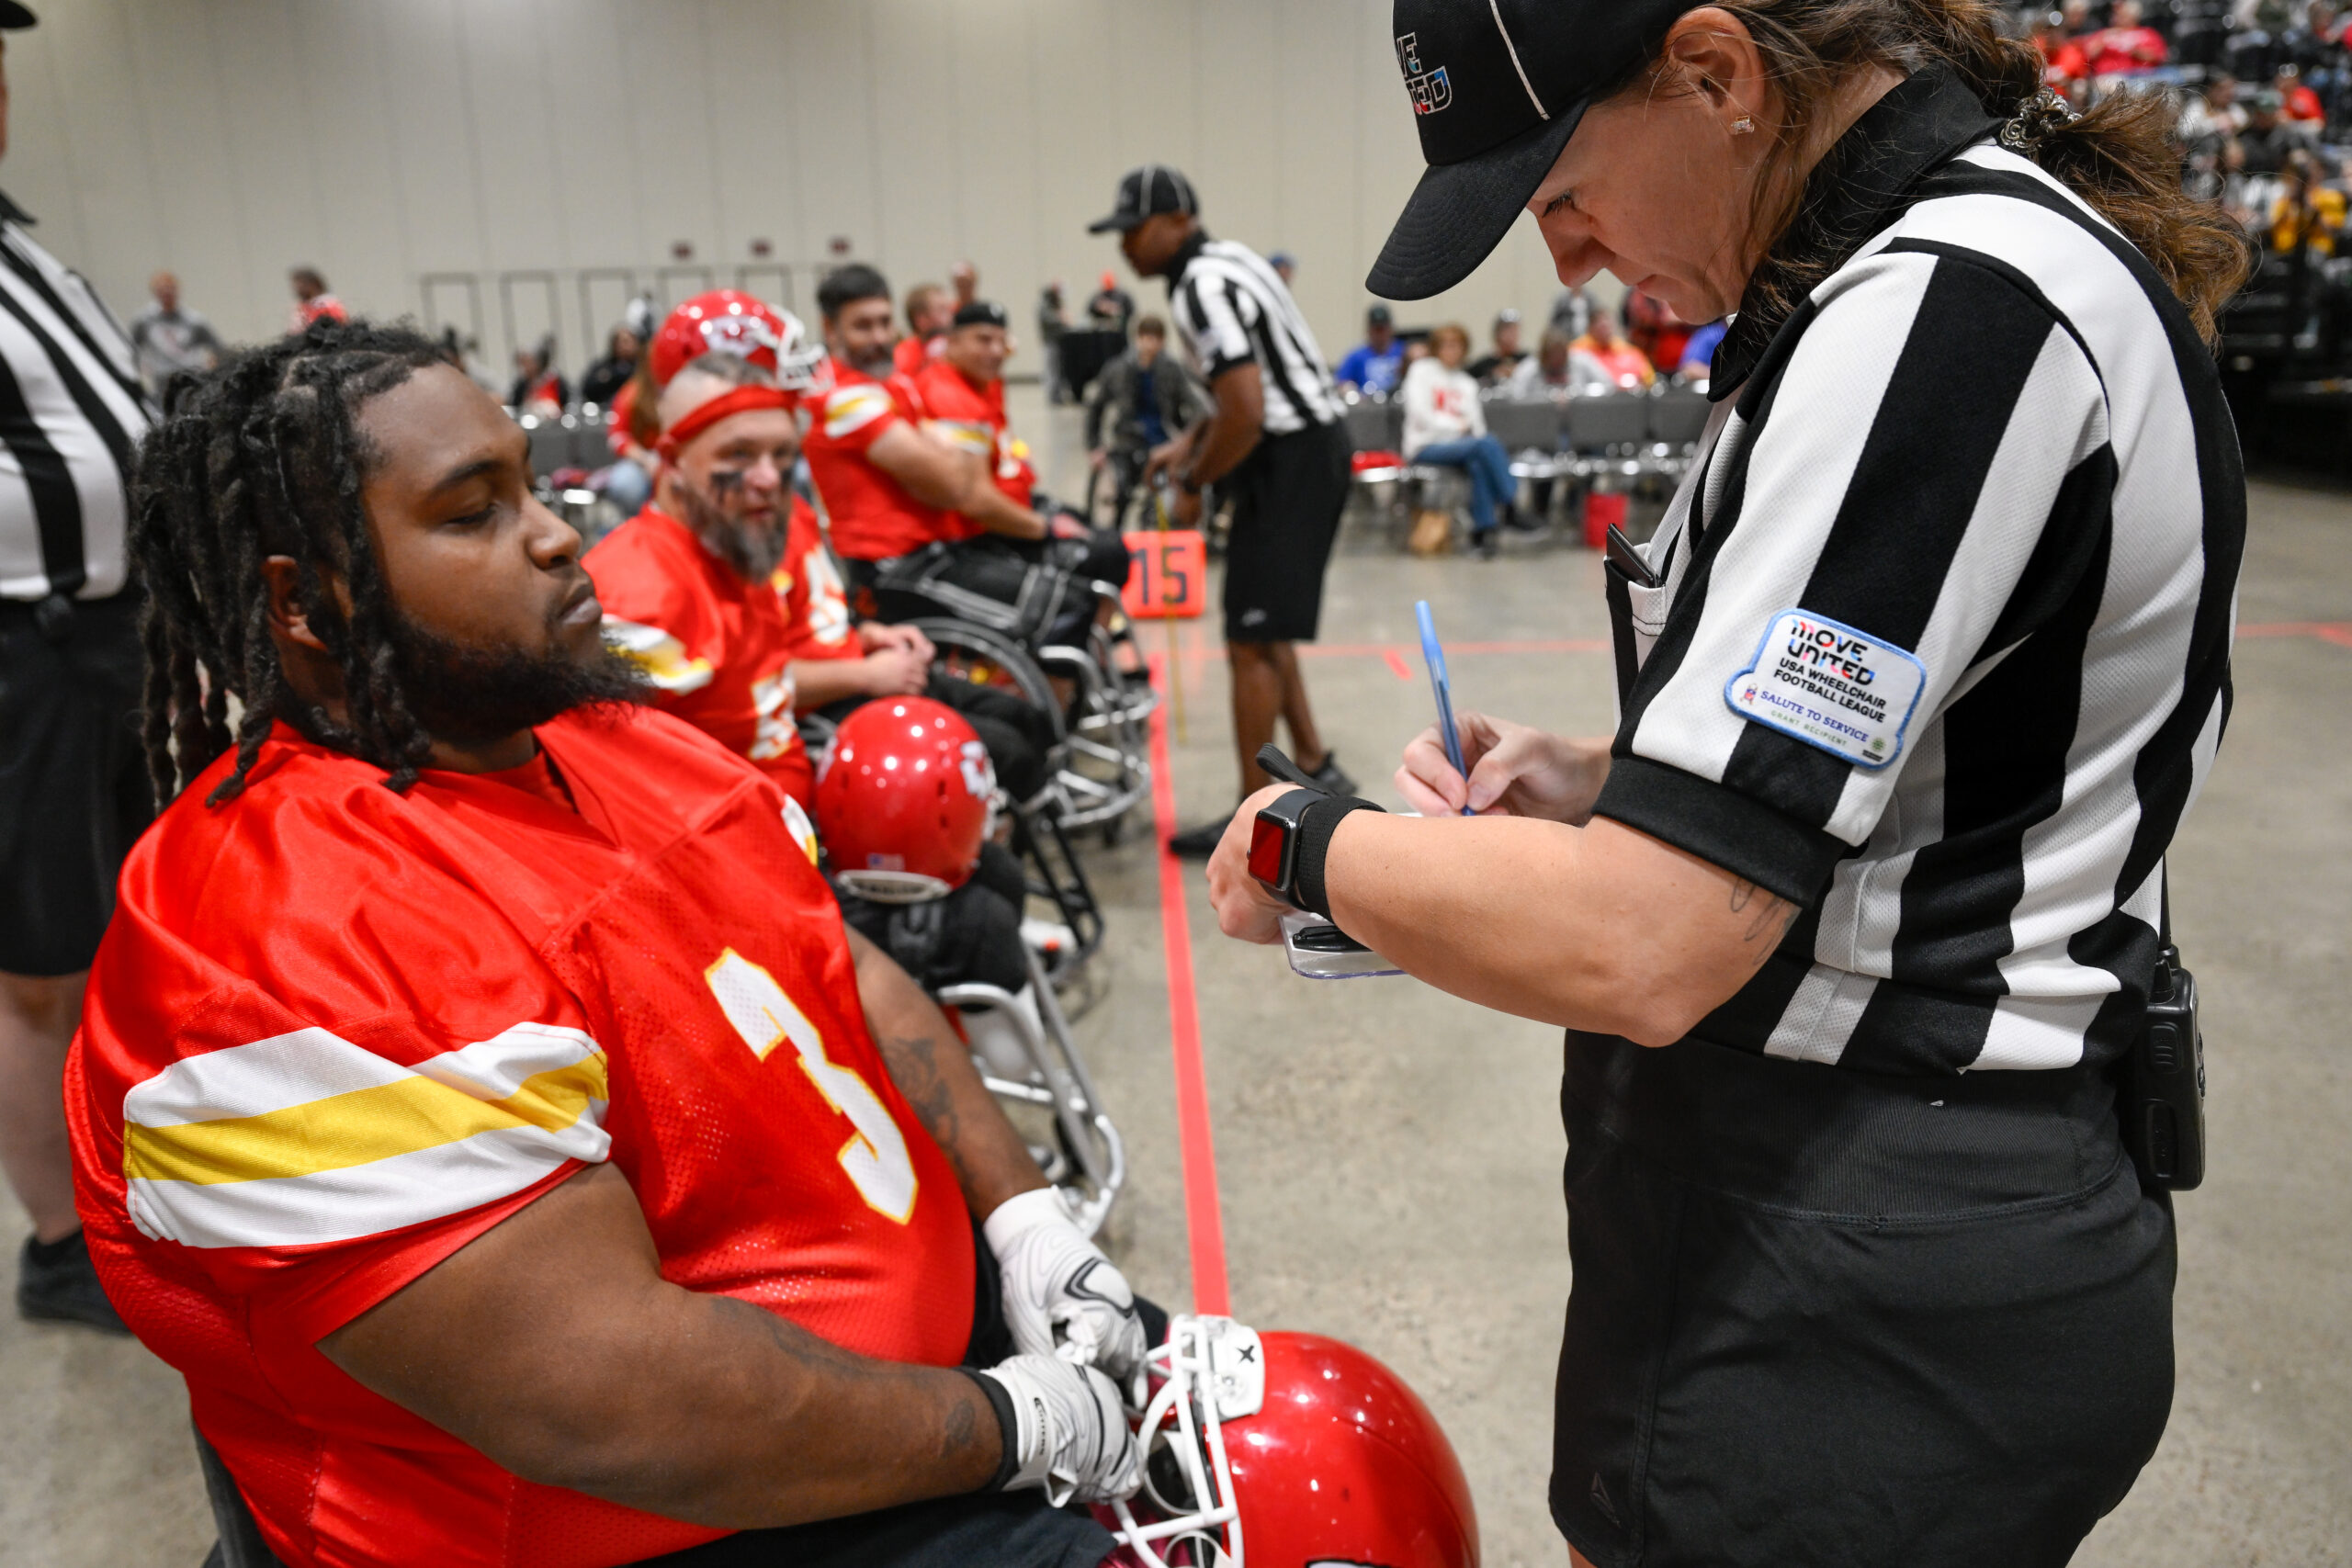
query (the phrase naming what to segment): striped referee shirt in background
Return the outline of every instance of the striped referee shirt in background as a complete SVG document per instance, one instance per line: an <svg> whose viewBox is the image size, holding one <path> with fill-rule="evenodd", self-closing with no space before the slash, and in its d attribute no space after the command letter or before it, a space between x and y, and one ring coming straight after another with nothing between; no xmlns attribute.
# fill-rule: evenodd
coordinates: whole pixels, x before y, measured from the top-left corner
<svg viewBox="0 0 2352 1568"><path fill-rule="evenodd" d="M1169 273L1171 308L1195 373L1211 383L1227 369L1254 360L1261 370L1264 434L1279 436L1338 420L1341 405L1323 355L1284 284L1270 265L1247 246L1197 233L1177 255Z"/></svg>
<svg viewBox="0 0 2352 1568"><path fill-rule="evenodd" d="M120 592L127 579L127 475L149 418L126 333L83 278L43 250L25 231L28 217L0 195L0 599L35 603L53 596L98 600Z"/></svg>
<svg viewBox="0 0 2352 1568"><path fill-rule="evenodd" d="M2163 853L2211 762L2227 712L2234 589L2245 525L2242 468L2212 360L2179 304L2142 255L2073 194L1990 138L1994 126L1959 78L1938 67L1914 75L1856 126L1839 193L1809 220L1850 239L1846 260L1780 321L1740 320L1717 359L1710 443L1646 549L1664 587L1629 593L1639 672L1630 688L1599 809L1804 906L1773 958L1693 1035L1728 1046L1892 1074L2063 1067L2117 1056L2139 1021L2155 957ZM1760 716L1753 671L1780 668L1793 614L1870 643L1880 692L1917 684L1907 726L1856 725L1894 749L1874 761L1863 739L1827 747Z"/></svg>

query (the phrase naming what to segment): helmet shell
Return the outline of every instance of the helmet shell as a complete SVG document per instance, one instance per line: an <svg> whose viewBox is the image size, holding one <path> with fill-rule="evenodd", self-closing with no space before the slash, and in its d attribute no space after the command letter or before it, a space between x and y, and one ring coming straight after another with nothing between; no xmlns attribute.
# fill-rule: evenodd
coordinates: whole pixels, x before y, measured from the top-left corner
<svg viewBox="0 0 2352 1568"><path fill-rule="evenodd" d="M997 789L990 760L976 731L959 714L932 698L903 696L872 700L851 714L836 729L815 795L819 830L838 878L852 893L904 903L943 896L967 883L978 863L993 812Z"/></svg>
<svg viewBox="0 0 2352 1568"><path fill-rule="evenodd" d="M680 368L705 354L730 353L770 370L785 388L805 387L818 357L804 325L795 317L742 290L721 288L696 295L676 307L663 321L648 350L654 384L664 388Z"/></svg>

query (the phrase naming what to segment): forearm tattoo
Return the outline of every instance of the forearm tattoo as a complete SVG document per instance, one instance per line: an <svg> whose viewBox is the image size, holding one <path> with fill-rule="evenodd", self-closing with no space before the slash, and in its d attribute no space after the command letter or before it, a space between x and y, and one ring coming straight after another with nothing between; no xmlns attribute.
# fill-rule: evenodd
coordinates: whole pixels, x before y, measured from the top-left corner
<svg viewBox="0 0 2352 1568"><path fill-rule="evenodd" d="M1735 879L1729 897L1729 909L1736 914L1753 908L1754 913L1741 938L1744 943L1751 944L1768 937L1770 945L1777 945L1795 918L1799 907L1743 879Z"/></svg>

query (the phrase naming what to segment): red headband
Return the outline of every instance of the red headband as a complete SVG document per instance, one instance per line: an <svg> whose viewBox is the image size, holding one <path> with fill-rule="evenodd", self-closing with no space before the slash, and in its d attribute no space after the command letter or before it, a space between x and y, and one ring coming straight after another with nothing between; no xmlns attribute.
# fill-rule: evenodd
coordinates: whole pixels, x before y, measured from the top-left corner
<svg viewBox="0 0 2352 1568"><path fill-rule="evenodd" d="M798 400L795 393L773 386L745 385L737 387L694 408L661 434L655 450L665 462L673 461L684 445L718 423L736 413L756 410L796 411Z"/></svg>

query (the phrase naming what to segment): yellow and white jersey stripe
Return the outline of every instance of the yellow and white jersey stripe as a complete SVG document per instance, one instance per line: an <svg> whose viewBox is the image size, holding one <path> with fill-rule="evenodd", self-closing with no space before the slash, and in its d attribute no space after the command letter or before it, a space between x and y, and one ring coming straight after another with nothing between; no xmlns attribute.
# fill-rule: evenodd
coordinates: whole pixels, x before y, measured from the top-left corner
<svg viewBox="0 0 2352 1568"><path fill-rule="evenodd" d="M604 639L637 663L658 690L674 695L694 692L709 683L715 674L712 664L705 658L689 657L682 641L665 629L606 615L601 623Z"/></svg>
<svg viewBox="0 0 2352 1568"><path fill-rule="evenodd" d="M130 1217L144 1235L198 1247L298 1246L357 1239L460 1213L526 1190L571 1160L598 1164L608 1156L606 1056L594 1040L578 1029L524 1021L487 1039L405 1067L317 1026L180 1060L129 1090L124 1101L124 1165Z"/></svg>
<svg viewBox="0 0 2352 1568"><path fill-rule="evenodd" d="M840 439L892 412L893 403L888 389L879 384L862 382L838 388L827 397L824 407L825 434L830 439Z"/></svg>
<svg viewBox="0 0 2352 1568"><path fill-rule="evenodd" d="M933 419L925 421L922 425L924 432L954 448L987 459L993 457L996 445L995 431L989 423L978 421Z"/></svg>

